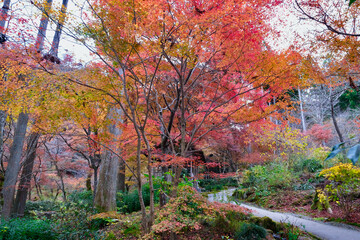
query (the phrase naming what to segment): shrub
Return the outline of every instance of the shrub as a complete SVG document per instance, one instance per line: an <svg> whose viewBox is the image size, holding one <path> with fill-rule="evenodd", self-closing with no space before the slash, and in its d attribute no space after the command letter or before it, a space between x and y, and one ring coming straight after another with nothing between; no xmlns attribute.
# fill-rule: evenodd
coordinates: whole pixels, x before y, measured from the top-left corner
<svg viewBox="0 0 360 240"><path fill-rule="evenodd" d="M134 190L134 191L126 193L120 192L117 193L117 207L121 213L130 213L141 210L141 208L139 200L138 190ZM144 201L145 206L149 206L150 204L150 188L148 184L145 184L142 190ZM155 191L154 197L154 201L157 202L159 201L159 195L158 191Z"/></svg>
<svg viewBox="0 0 360 240"><path fill-rule="evenodd" d="M281 235L284 239L293 240L298 240L301 234L300 229L297 227L289 223L281 222L280 225L282 230Z"/></svg>
<svg viewBox="0 0 360 240"><path fill-rule="evenodd" d="M58 211L60 208L60 203L58 202L50 201L46 200L48 201L27 201L26 204L25 211L25 215L29 215L31 213L29 212L38 211Z"/></svg>
<svg viewBox="0 0 360 240"><path fill-rule="evenodd" d="M89 209L87 208L92 208L93 204L93 192L91 191L73 191L68 197L68 201L72 202L72 204L77 206L79 208L84 208Z"/></svg>
<svg viewBox="0 0 360 240"><path fill-rule="evenodd" d="M225 204L214 202L210 203L202 196L193 189L188 186L185 186L178 189L178 198L172 198L164 207L164 208L157 212L154 224L152 228L152 234L155 236L165 236L186 234L193 231L197 231L206 226L211 226L222 232L228 231L232 231L238 224L240 222L247 218L247 210L236 205L230 204Z"/></svg>
<svg viewBox="0 0 360 240"><path fill-rule="evenodd" d="M250 222L251 222L262 227L266 229L270 229L271 230L275 233L279 231L280 229L280 228L276 222L274 222L271 218L264 216L266 217L259 217L253 216L250 218Z"/></svg>
<svg viewBox="0 0 360 240"><path fill-rule="evenodd" d="M223 215L224 214L218 214L215 219L215 220L212 225L218 230L228 234L231 234L235 232L239 229L240 229L243 223L243 220L245 220L245 217L243 213L235 211L230 210Z"/></svg>
<svg viewBox="0 0 360 240"><path fill-rule="evenodd" d="M293 174L283 162L274 162L270 164L262 166L258 165L251 168L245 171L243 175L243 180L240 187L246 188L250 187L254 190L256 195L261 196L265 196L269 195L272 191L276 191L278 189L286 189L290 188L292 183L296 176Z"/></svg>
<svg viewBox="0 0 360 240"><path fill-rule="evenodd" d="M88 219L90 220L91 228L94 229L100 229L111 224L111 223L118 222L121 217L117 212L103 212L90 216Z"/></svg>
<svg viewBox="0 0 360 240"><path fill-rule="evenodd" d="M2 221L0 225L0 239L3 240L40 240L44 239L48 240L57 239L57 234L53 231L51 223L47 220L31 219L23 218L25 219L13 219L9 221Z"/></svg>
<svg viewBox="0 0 360 240"><path fill-rule="evenodd" d="M241 227L235 234L234 238L237 240L260 240L266 238L266 234L267 234L266 230L262 227L252 223L243 223Z"/></svg>
<svg viewBox="0 0 360 240"><path fill-rule="evenodd" d="M199 186L207 191L220 190L224 188L225 186L230 187L237 187L238 185L237 181L235 178L231 177L227 178L213 179L203 179L199 180Z"/></svg>
<svg viewBox="0 0 360 240"><path fill-rule="evenodd" d="M320 172L320 176L323 176L332 182L326 185L325 190L330 200L335 201L339 205L346 217L348 217L352 211L354 206L353 207L354 194L358 193L360 186L360 168L356 167L350 163L342 163L328 169L324 169L324 170Z"/></svg>
<svg viewBox="0 0 360 240"><path fill-rule="evenodd" d="M294 169L297 172L302 171L302 172L306 171L312 173L314 173L323 168L323 166L319 160L315 158L309 158L304 160L302 159L301 159L295 164Z"/></svg>
<svg viewBox="0 0 360 240"><path fill-rule="evenodd" d="M312 139L319 144L325 142L325 143L332 139L333 137L332 131L329 125L330 124L322 125L318 124L314 124L311 129L309 129L305 134L311 136Z"/></svg>
<svg viewBox="0 0 360 240"><path fill-rule="evenodd" d="M90 216L96 213L96 209L92 207L93 196L91 191L75 191L68 196L68 201L63 204L58 212L54 218L54 220L56 216L56 220L54 222L54 230L58 233L59 239L65 239L69 240L74 239L101 239L102 235L91 223Z"/></svg>

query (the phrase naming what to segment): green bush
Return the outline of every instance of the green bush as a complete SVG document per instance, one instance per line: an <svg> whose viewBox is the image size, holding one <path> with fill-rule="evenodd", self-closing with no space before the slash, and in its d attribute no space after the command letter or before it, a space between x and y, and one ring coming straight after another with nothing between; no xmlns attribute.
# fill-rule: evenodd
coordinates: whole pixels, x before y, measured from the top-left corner
<svg viewBox="0 0 360 240"><path fill-rule="evenodd" d="M45 201L27 201L25 209L25 215L31 214L30 213L30 212L35 211L58 211L60 208L60 204L61 203L47 200Z"/></svg>
<svg viewBox="0 0 360 240"><path fill-rule="evenodd" d="M306 159L301 159L297 161L294 167L294 171L297 172L302 172L306 171L312 173L314 173L323 168L323 166L319 160L315 158L310 158Z"/></svg>
<svg viewBox="0 0 360 240"><path fill-rule="evenodd" d="M0 239L3 240L40 240L44 239L48 240L57 239L57 234L54 232L50 221L46 220L32 219L23 218L25 219L13 219L9 221L2 221L0 225Z"/></svg>
<svg viewBox="0 0 360 240"><path fill-rule="evenodd" d="M266 238L266 234L267 234L266 230L262 227L252 223L243 223L241 227L235 234L234 238L237 240L260 240Z"/></svg>
<svg viewBox="0 0 360 240"><path fill-rule="evenodd" d="M73 191L68 197L68 201L63 203L60 209L54 217L53 216L54 221L53 223L55 231L58 233L59 239L65 239L69 240L74 239L101 239L102 235L91 223L90 216L96 213L96 209L92 205L93 199L93 195L91 191Z"/></svg>
<svg viewBox="0 0 360 240"><path fill-rule="evenodd" d="M56 216L56 220L53 222L54 230L59 235L58 239L76 240L79 239L94 239L94 240L102 238L102 234L91 224L91 220L89 218L93 212L92 210L88 210L69 203L65 206L58 212Z"/></svg>
<svg viewBox="0 0 360 240"><path fill-rule="evenodd" d="M87 191L87 190L85 191L75 191L71 193L68 197L68 201L72 202L72 204L77 206L79 208L84 208L89 209L87 208L92 208L93 204L93 192L91 191Z"/></svg>
<svg viewBox="0 0 360 240"><path fill-rule="evenodd" d="M242 225L244 220L246 220L246 216L242 213L235 211L227 211L224 216L221 214L217 216L216 217L213 223L212 226L220 231L231 234L235 232L240 229Z"/></svg>
<svg viewBox="0 0 360 240"><path fill-rule="evenodd" d="M293 173L289 169L283 162L274 162L263 166L259 165L255 166L244 172L243 179L241 184L241 188L250 188L254 191L257 196L266 196L270 194L270 193L279 189L287 189L291 188L293 182L297 176Z"/></svg>
<svg viewBox="0 0 360 240"><path fill-rule="evenodd" d="M117 207L121 213L130 213L141 210L141 208L139 200L138 190L134 190L134 191L126 193L120 192L117 193ZM144 201L145 206L149 206L150 204L150 188L148 184L145 184L142 190ZM157 202L159 201L159 196L158 191L155 191L154 196L154 201ZM158 190L157 186L154 186L155 190Z"/></svg>
<svg viewBox="0 0 360 240"><path fill-rule="evenodd" d="M227 178L213 179L203 179L199 180L199 186L207 191L221 190L222 189L226 186L229 187L237 187L238 185L237 181L235 178L231 177Z"/></svg>

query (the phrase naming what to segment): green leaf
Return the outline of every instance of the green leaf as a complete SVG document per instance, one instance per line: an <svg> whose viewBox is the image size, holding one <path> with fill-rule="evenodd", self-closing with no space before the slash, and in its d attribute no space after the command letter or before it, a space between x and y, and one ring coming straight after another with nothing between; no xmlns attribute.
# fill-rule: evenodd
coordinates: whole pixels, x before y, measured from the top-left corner
<svg viewBox="0 0 360 240"><path fill-rule="evenodd" d="M350 0L349 2L349 6L350 6L357 0Z"/></svg>
<svg viewBox="0 0 360 240"><path fill-rule="evenodd" d="M350 148L347 154L347 158L351 160L354 165L355 165L359 158L360 154L360 144L358 144Z"/></svg>
<svg viewBox="0 0 360 240"><path fill-rule="evenodd" d="M342 151L341 145L342 147L344 144L345 143L340 143L336 145L332 148L332 150L325 160L325 161L333 158L340 152Z"/></svg>

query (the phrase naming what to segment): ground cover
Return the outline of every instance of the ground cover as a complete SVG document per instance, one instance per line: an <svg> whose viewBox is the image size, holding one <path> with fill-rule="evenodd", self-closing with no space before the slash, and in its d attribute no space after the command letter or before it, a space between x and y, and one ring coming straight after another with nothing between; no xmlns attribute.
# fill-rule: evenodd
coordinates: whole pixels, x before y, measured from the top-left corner
<svg viewBox="0 0 360 240"><path fill-rule="evenodd" d="M326 221L339 221L350 224L360 226L360 215L359 172L359 168L343 159L338 159L329 163L320 160L314 159L299 159L291 165L286 162L280 161L275 161L265 165L259 165L251 167L243 172L240 182L240 186L234 193L235 197L258 205L270 209L306 215L318 219Z"/></svg>

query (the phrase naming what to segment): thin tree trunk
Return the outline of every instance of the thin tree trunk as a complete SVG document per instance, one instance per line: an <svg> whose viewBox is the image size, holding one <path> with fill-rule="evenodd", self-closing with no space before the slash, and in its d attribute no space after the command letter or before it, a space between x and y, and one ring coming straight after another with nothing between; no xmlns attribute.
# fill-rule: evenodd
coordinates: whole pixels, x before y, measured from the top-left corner
<svg viewBox="0 0 360 240"><path fill-rule="evenodd" d="M302 131L305 132L306 132L307 128L306 130L306 125L304 113L303 106L302 93L300 87L298 87L298 91L300 106L301 119L302 127Z"/></svg>
<svg viewBox="0 0 360 240"><path fill-rule="evenodd" d="M41 201L42 199L42 193L40 185L39 185L37 180L35 175L34 177L33 175L34 178L35 188L38 196Z"/></svg>
<svg viewBox="0 0 360 240"><path fill-rule="evenodd" d="M52 56L57 57L58 53L59 44L62 31L63 25L65 21L67 8L68 2L68 0L63 0L62 3L62 8L61 8L59 21L58 21L53 40L51 48L50 53Z"/></svg>
<svg viewBox="0 0 360 240"><path fill-rule="evenodd" d="M184 81L181 77L180 82L180 97L181 95L180 109L181 113L180 118L180 132L181 136L180 143L180 156L185 157L186 155L186 127L185 110L186 112L185 105L185 98L184 85ZM173 181L173 190L171 194L172 197L176 197L177 193L177 188L179 184L182 170L183 168L180 162L178 165L174 166L175 171L174 172L175 175Z"/></svg>
<svg viewBox="0 0 360 240"><path fill-rule="evenodd" d="M340 142L344 142L344 140L342 134L338 125L337 122L334 109L333 103L331 101L331 114L332 120Z"/></svg>
<svg viewBox="0 0 360 240"><path fill-rule="evenodd" d="M139 201L140 202L142 218L142 227L143 233L147 233L149 230L149 219L146 213L146 209L142 193L142 188L141 169L141 135L136 125L135 129L137 133L137 158L136 164L137 164L138 185Z"/></svg>
<svg viewBox="0 0 360 240"><path fill-rule="evenodd" d="M0 161L2 161L2 159L4 151L4 136L6 121L6 115L5 111L1 111L0 109Z"/></svg>
<svg viewBox="0 0 360 240"><path fill-rule="evenodd" d="M94 191L94 198L95 200L96 190L97 192L98 178L98 169L100 168L96 167L94 169L93 167L94 175L94 189L93 187Z"/></svg>
<svg viewBox="0 0 360 240"><path fill-rule="evenodd" d="M32 133L29 138L26 151L26 157L24 161L23 168L18 188L15 201L14 208L14 212L17 216L22 217L24 214L26 204L26 200L30 186L34 163L36 156L36 152L38 145L38 141L40 137L40 133Z"/></svg>
<svg viewBox="0 0 360 240"><path fill-rule="evenodd" d="M60 180L61 185L60 186L63 193L63 201L66 201L67 200L65 186L63 178L63 174L62 173L58 167L57 163L54 159L54 163L57 173L57 174Z"/></svg>
<svg viewBox="0 0 360 240"><path fill-rule="evenodd" d="M36 44L37 51L40 52L43 50L44 42L44 40L46 36L46 32L49 20L49 15L48 15L52 5L53 1L54 0L46 0L46 2L44 2L45 6L44 6L41 20L38 32Z"/></svg>
<svg viewBox="0 0 360 240"><path fill-rule="evenodd" d="M21 158L24 142L27 126L29 118L28 114L21 112L19 115L16 128L14 134L13 143L10 150L10 155L7 168L5 174L5 178L3 188L3 196L4 200L2 213L2 217L6 219L10 217L11 210L13 203L16 183L18 175L20 168L20 164Z"/></svg>
<svg viewBox="0 0 360 240"><path fill-rule="evenodd" d="M151 227L154 221L155 215L154 217L155 212L154 203L154 195L153 176L153 169L151 164L152 162L152 158L151 147L146 135L145 131L143 129L145 128L143 127L142 126L141 131L142 135L147 148L148 156L147 158L148 162L147 166L149 178L149 182L150 200L150 213L148 227L150 232L150 227Z"/></svg>
<svg viewBox="0 0 360 240"><path fill-rule="evenodd" d="M344 142L344 139L341 132L336 119L334 106L333 99L331 95L331 89L330 91L330 99L331 111L331 115L334 126L339 138L340 143L341 142Z"/></svg>

